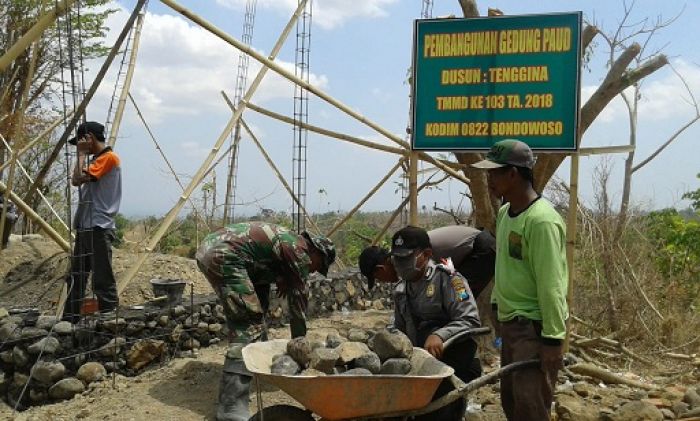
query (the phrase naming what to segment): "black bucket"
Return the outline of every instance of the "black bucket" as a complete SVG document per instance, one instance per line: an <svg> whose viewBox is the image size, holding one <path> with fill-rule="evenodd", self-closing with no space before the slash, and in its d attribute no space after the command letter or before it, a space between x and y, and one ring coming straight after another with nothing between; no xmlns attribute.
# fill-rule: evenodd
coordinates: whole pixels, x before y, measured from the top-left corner
<svg viewBox="0 0 700 421"><path fill-rule="evenodd" d="M187 282L179 279L151 279L150 281L155 298L157 303L162 306L167 306L176 305L181 302L183 293Z"/></svg>

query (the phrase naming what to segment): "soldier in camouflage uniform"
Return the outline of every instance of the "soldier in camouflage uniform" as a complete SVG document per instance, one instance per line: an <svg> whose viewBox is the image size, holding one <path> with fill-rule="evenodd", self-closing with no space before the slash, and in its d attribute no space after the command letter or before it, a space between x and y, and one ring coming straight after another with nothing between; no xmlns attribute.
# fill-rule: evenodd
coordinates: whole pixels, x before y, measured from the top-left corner
<svg viewBox="0 0 700 421"><path fill-rule="evenodd" d="M226 315L227 323L233 337L233 343L227 353L219 396L219 407L217 411L217 420L234 421L249 420L248 399L250 377L241 358L241 347L250 340L246 332L249 325L260 320L269 308L270 285L275 282L280 296L287 296L290 312L290 325L292 337L304 336L306 332L305 312L307 305L306 281L310 273L316 271L326 275L335 258L335 250L331 241L323 237L312 237L306 232L298 235L281 226L258 222L230 224L207 236L195 256L199 267L221 300Z"/></svg>

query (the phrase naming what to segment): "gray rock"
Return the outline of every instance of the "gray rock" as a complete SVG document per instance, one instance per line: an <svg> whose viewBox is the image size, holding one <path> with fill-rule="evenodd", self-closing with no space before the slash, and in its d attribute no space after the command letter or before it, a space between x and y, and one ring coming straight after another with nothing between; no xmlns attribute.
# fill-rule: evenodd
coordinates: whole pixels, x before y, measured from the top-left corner
<svg viewBox="0 0 700 421"><path fill-rule="evenodd" d="M31 370L32 377L41 383L48 385L52 384L60 379L64 376L66 370L64 365L57 361L39 361L34 364Z"/></svg>
<svg viewBox="0 0 700 421"><path fill-rule="evenodd" d="M333 369L339 357L339 354L336 350L327 348L319 347L312 351L310 360L309 364L309 368L315 369L322 372L329 374L333 374Z"/></svg>
<svg viewBox="0 0 700 421"><path fill-rule="evenodd" d="M184 306L180 305L178 305L173 308L172 309L172 314L176 317L186 314L187 311Z"/></svg>
<svg viewBox="0 0 700 421"><path fill-rule="evenodd" d="M694 389L690 388L688 388L685 393L683 397L682 401L688 404L691 410L692 409L699 408L700 406L700 396Z"/></svg>
<svg viewBox="0 0 700 421"><path fill-rule="evenodd" d="M367 375L371 376L372 374L369 370L362 368L354 368L341 373L340 374L340 375L353 376L367 376Z"/></svg>
<svg viewBox="0 0 700 421"><path fill-rule="evenodd" d="M28 364L29 360L29 356L26 351L25 351L21 348L17 346L16 345L13 349L13 362L15 366L19 367L23 367Z"/></svg>
<svg viewBox="0 0 700 421"><path fill-rule="evenodd" d="M199 333L203 333L208 331L209 325L208 323L204 322L199 322L197 325L197 330Z"/></svg>
<svg viewBox="0 0 700 421"><path fill-rule="evenodd" d="M310 360L311 354L311 346L309 340L305 337L300 337L290 340L287 344L287 354L301 367L305 368Z"/></svg>
<svg viewBox="0 0 700 421"><path fill-rule="evenodd" d="M411 363L409 359L403 358L388 358L382 365L380 370L380 374L399 375L404 375L408 373L411 369Z"/></svg>
<svg viewBox="0 0 700 421"><path fill-rule="evenodd" d="M191 328L195 326L199 323L199 314L195 314L186 318L183 324L185 328Z"/></svg>
<svg viewBox="0 0 700 421"><path fill-rule="evenodd" d="M22 387L29 381L29 376L19 372L15 372L13 376L12 386L21 388Z"/></svg>
<svg viewBox="0 0 700 421"><path fill-rule="evenodd" d="M42 404L48 400L48 394L46 390L40 389L30 388L29 392L29 396L32 403L36 405Z"/></svg>
<svg viewBox="0 0 700 421"><path fill-rule="evenodd" d="M49 336L50 337L45 337L31 345L27 348L28 352L33 355L38 355L39 353L43 353L43 355L51 355L55 353L60 350L60 344L57 338Z"/></svg>
<svg viewBox="0 0 700 421"><path fill-rule="evenodd" d="M212 313L211 306L208 304L204 304L200 309L200 315L208 317L212 315Z"/></svg>
<svg viewBox="0 0 700 421"><path fill-rule="evenodd" d="M679 401L674 403L671 408L675 415L679 417L689 411L690 406L687 403Z"/></svg>
<svg viewBox="0 0 700 421"><path fill-rule="evenodd" d="M70 322L66 321L61 321L57 323L56 323L53 328L53 332L54 332L59 335L66 335L71 334L73 330L73 326Z"/></svg>
<svg viewBox="0 0 700 421"><path fill-rule="evenodd" d="M326 338L326 346L329 348L336 348L346 341L346 340L339 335L333 333L329 333Z"/></svg>
<svg viewBox="0 0 700 421"><path fill-rule="evenodd" d="M213 323L208 325L208 331L213 334L219 334L221 331L223 327L222 324L218 323Z"/></svg>
<svg viewBox="0 0 700 421"><path fill-rule="evenodd" d="M0 309L0 320L1 320L9 316L9 312L3 307L1 308Z"/></svg>
<svg viewBox="0 0 700 421"><path fill-rule="evenodd" d="M191 350L195 350L200 348L201 346L200 342L196 339L192 338L185 340L182 345L184 349Z"/></svg>
<svg viewBox="0 0 700 421"><path fill-rule="evenodd" d="M31 326L33 327L26 327L21 330L21 337L24 339L32 339L37 340L44 337L48 335L48 330Z"/></svg>
<svg viewBox="0 0 700 421"><path fill-rule="evenodd" d="M222 305L218 304L214 307L213 314L213 315L217 320L221 321L225 321L225 315L224 310Z"/></svg>
<svg viewBox="0 0 700 421"><path fill-rule="evenodd" d="M85 387L82 381L76 378L71 377L61 380L52 386L49 390L49 396L54 399L68 399L72 398L75 394L81 393L85 391Z"/></svg>
<svg viewBox="0 0 700 421"><path fill-rule="evenodd" d="M6 351L0 352L0 360L5 363L8 364L12 364L14 363L13 354L13 350L8 350Z"/></svg>
<svg viewBox="0 0 700 421"><path fill-rule="evenodd" d="M145 322L141 321L142 320L138 320L129 323L126 328L126 334L130 336L132 336L136 335L145 329L146 325Z"/></svg>
<svg viewBox="0 0 700 421"><path fill-rule="evenodd" d="M156 328L158 324L157 321L153 320L152 321L148 321L146 324L146 328L151 329L152 329Z"/></svg>
<svg viewBox="0 0 700 421"><path fill-rule="evenodd" d="M310 368L304 370L298 375L305 376L326 376L327 374L321 371Z"/></svg>
<svg viewBox="0 0 700 421"><path fill-rule="evenodd" d="M660 409L660 410L665 419L674 419L676 418L674 413L669 409L665 408Z"/></svg>
<svg viewBox="0 0 700 421"><path fill-rule="evenodd" d="M408 337L404 334L400 332L392 333L385 329L374 334L372 343L374 347L373 351L379 356L382 361L392 358L403 358L410 359L413 353L413 347Z"/></svg>
<svg viewBox="0 0 700 421"><path fill-rule="evenodd" d="M105 367L101 364L97 362L88 362L79 367L77 372L76 377L80 380L87 385L100 380L106 376L107 372Z"/></svg>
<svg viewBox="0 0 700 421"><path fill-rule="evenodd" d="M339 360L339 364L343 365L351 363L354 360L370 352L369 348L366 344L359 342L345 342L338 347L337 350L340 356Z"/></svg>
<svg viewBox="0 0 700 421"><path fill-rule="evenodd" d="M166 315L161 315L158 320L158 324L163 327L167 326L169 321L169 317Z"/></svg>
<svg viewBox="0 0 700 421"><path fill-rule="evenodd" d="M663 415L657 407L650 403L642 401L633 401L625 404L616 410L612 417L616 421L663 421Z"/></svg>
<svg viewBox="0 0 700 421"><path fill-rule="evenodd" d="M118 318L116 319L109 319L103 322L102 325L107 331L114 333L118 332L122 332L127 325L127 321L123 318Z"/></svg>
<svg viewBox="0 0 700 421"><path fill-rule="evenodd" d="M271 367L271 373L279 375L295 375L300 369L299 365L291 356L287 355L282 355L274 361Z"/></svg>
<svg viewBox="0 0 700 421"><path fill-rule="evenodd" d="M382 364L379 358L376 353L372 352L368 352L355 359L353 363L355 368L364 368L368 370L373 374L377 374L380 373Z"/></svg>
<svg viewBox="0 0 700 421"><path fill-rule="evenodd" d="M566 421L596 421L599 417L599 413L596 408L580 398L565 394L559 394L555 396L555 410L559 420Z"/></svg>
<svg viewBox="0 0 700 421"><path fill-rule="evenodd" d="M97 350L97 354L104 357L113 357L121 351L121 347L126 344L126 339L122 337L116 337L111 340L101 348Z"/></svg>
<svg viewBox="0 0 700 421"><path fill-rule="evenodd" d="M55 326L59 320L58 317L54 316L46 315L42 315L37 318L36 325L37 328L43 329L48 331Z"/></svg>
<svg viewBox="0 0 700 421"><path fill-rule="evenodd" d="M369 336L367 332L361 329L360 329L353 328L349 330L348 335L348 340L350 341L367 343Z"/></svg>
<svg viewBox="0 0 700 421"><path fill-rule="evenodd" d="M23 322L23 320L20 316L14 315L10 315L10 316L0 319L0 326L3 325L10 323L20 326Z"/></svg>

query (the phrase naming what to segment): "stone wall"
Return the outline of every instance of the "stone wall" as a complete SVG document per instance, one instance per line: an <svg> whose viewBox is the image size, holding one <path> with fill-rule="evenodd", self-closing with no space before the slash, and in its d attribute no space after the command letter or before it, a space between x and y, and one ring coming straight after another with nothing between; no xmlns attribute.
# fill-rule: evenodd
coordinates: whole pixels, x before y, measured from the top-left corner
<svg viewBox="0 0 700 421"><path fill-rule="evenodd" d="M162 307L152 303L120 309L117 313L101 316L88 316L75 325L48 315L40 315L33 309L0 310L0 396L10 405L19 409L69 398L84 391L92 382L99 381L110 372L131 376L154 364L179 356L190 355L201 347L218 343L228 335L223 309L214 295L194 296L186 293L179 305ZM336 311L364 310L369 309L383 310L391 307L391 285L379 285L369 292L357 269L327 276L312 276L309 281L309 306L307 314L310 319ZM271 326L281 326L287 322L286 301L277 297L273 287L271 305Z"/></svg>

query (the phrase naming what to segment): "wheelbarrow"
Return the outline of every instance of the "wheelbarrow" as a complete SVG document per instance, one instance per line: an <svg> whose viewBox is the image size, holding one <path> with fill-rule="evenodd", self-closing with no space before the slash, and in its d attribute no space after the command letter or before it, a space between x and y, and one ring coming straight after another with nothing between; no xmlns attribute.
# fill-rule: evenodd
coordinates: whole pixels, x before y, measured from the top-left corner
<svg viewBox="0 0 700 421"><path fill-rule="evenodd" d="M328 421L345 420L364 421L388 418L402 419L431 412L448 405L485 385L492 383L502 376L517 369L539 365L539 361L528 361L511 364L465 384L455 376L452 368L434 358L422 348L414 347L411 371L406 375L358 375L294 376L271 374L270 370L273 356L284 353L288 340L280 339L266 342L253 343L243 348L243 358L246 366L253 376L258 400L258 411L250 421L313 421L315 414ZM260 382L274 385L299 402L305 409L287 405L278 405L262 408ZM445 378L449 378L456 389L431 403L432 397L440 384ZM489 332L483 329L479 332L469 331L454 337L455 341L475 334ZM448 340L444 346L452 344Z"/></svg>

